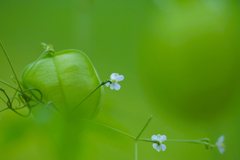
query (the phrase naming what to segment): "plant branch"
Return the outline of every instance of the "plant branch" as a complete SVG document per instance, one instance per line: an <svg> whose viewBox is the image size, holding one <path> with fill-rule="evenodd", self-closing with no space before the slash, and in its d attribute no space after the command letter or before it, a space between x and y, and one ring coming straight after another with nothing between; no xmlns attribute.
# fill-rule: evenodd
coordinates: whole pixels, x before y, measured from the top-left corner
<svg viewBox="0 0 240 160"><path fill-rule="evenodd" d="M141 135L151 120L153 116L151 115L147 122L141 131L136 138L137 141Z"/></svg>

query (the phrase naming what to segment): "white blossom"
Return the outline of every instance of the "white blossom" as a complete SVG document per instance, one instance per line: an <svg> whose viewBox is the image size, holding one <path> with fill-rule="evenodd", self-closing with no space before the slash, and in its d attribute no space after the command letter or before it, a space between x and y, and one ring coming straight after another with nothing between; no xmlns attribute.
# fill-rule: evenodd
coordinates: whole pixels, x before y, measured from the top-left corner
<svg viewBox="0 0 240 160"><path fill-rule="evenodd" d="M224 136L222 134L222 137L221 135L216 143L216 147L217 146L220 153L221 153L222 155L225 150Z"/></svg>
<svg viewBox="0 0 240 160"><path fill-rule="evenodd" d="M157 134L159 135L154 135L150 138L154 141L156 141L158 142L153 144L153 148L157 150L159 153L162 149L162 151L165 151L166 147L163 143L162 145L162 142L166 141L167 137L164 135L163 135Z"/></svg>
<svg viewBox="0 0 240 160"><path fill-rule="evenodd" d="M109 82L108 81L105 85L108 87L110 84L110 89L113 89L118 90L122 87L118 84L118 82L123 80L124 78L124 76L122 75L117 74L119 73L113 73L110 75L110 79L111 83Z"/></svg>

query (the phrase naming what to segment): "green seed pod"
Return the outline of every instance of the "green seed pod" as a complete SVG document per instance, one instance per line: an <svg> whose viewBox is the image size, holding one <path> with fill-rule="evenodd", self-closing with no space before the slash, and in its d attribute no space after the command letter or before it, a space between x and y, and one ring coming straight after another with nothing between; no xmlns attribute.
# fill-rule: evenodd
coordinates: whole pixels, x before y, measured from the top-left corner
<svg viewBox="0 0 240 160"><path fill-rule="evenodd" d="M59 52L55 53L50 51L46 52L48 53L34 65L34 63L29 64L24 70L22 74L22 84L25 89L32 88L40 90L42 94L43 98L43 103L53 102L56 107L59 111L64 117L72 117L74 116L80 118L94 118L101 109L101 105L103 93L103 88L101 87L90 96L87 100L80 104L80 102L92 92L101 83L97 73L94 67L88 57L82 52L78 50L66 50ZM39 105L33 108L33 114L36 114L37 108L45 106L42 106ZM40 95L32 93L36 97ZM77 107L73 113L72 110L76 107Z"/></svg>

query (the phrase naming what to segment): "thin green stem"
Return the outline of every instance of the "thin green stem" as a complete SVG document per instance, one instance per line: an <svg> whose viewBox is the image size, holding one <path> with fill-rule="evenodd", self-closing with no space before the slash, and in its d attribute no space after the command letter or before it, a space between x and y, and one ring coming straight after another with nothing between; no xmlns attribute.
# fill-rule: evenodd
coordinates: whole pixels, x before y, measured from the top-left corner
<svg viewBox="0 0 240 160"><path fill-rule="evenodd" d="M24 108L28 106L26 105L22 105L24 106L13 109L15 110L19 110Z"/></svg>
<svg viewBox="0 0 240 160"><path fill-rule="evenodd" d="M86 98L82 100L71 112L72 112L78 107L88 98L100 87L103 85L101 83L97 88L92 91L87 97L84 97Z"/></svg>
<svg viewBox="0 0 240 160"><path fill-rule="evenodd" d="M111 82L108 80L107 80L103 82L98 86L96 87L98 88L96 88L86 97L74 108L73 109L71 112L71 113L78 107L88 98L99 88L103 85L107 83L107 82Z"/></svg>
<svg viewBox="0 0 240 160"><path fill-rule="evenodd" d="M135 140L135 160L139 159L138 158L137 151L137 140Z"/></svg>
<svg viewBox="0 0 240 160"><path fill-rule="evenodd" d="M39 101L33 99L29 97L31 100L32 101L33 101L45 107L46 107L46 106L47 105ZM47 107L48 108L53 111L59 114L61 114L59 112L48 106Z"/></svg>
<svg viewBox="0 0 240 160"><path fill-rule="evenodd" d="M29 108L28 107L29 111L27 115L25 115L21 114L14 109L11 109L12 111L19 115L23 117L28 117L29 116L31 112Z"/></svg>
<svg viewBox="0 0 240 160"><path fill-rule="evenodd" d="M17 114L23 117L28 117L29 116L31 112L30 107L29 109L29 113L26 115L24 115L18 112L13 109L12 104L9 97L5 91L4 89L0 88L0 91L2 91L8 100L7 103L8 109L10 109ZM2 111L6 110L6 108L2 110Z"/></svg>
<svg viewBox="0 0 240 160"><path fill-rule="evenodd" d="M199 143L199 140L177 140L171 139L167 139L166 141L179 142L184 142L195 143Z"/></svg>
<svg viewBox="0 0 240 160"><path fill-rule="evenodd" d="M60 111L58 109L53 102L48 102L48 104L53 106L57 111L60 115L62 115Z"/></svg>
<svg viewBox="0 0 240 160"><path fill-rule="evenodd" d="M191 143L202 144L207 145L211 147L215 147L215 145L213 144L211 144L205 141L202 141L202 139L198 140L180 140L168 139L164 142L168 141L171 142L184 142ZM137 140L149 142L158 143L158 141L150 139L140 138Z"/></svg>
<svg viewBox="0 0 240 160"><path fill-rule="evenodd" d="M15 90L18 92L22 92L13 86L4 81L0 79L0 83L1 82L6 85Z"/></svg>
<svg viewBox="0 0 240 160"><path fill-rule="evenodd" d="M155 140L143 138L139 138L138 140L140 141L153 142L157 142Z"/></svg>
<svg viewBox="0 0 240 160"><path fill-rule="evenodd" d="M10 108L5 108L1 110L0 111L0 112L4 111Z"/></svg>
<svg viewBox="0 0 240 160"><path fill-rule="evenodd" d="M176 142L185 142L192 143L205 144L210 144L208 142L204 141L202 140L204 139L194 140L176 140L172 139L168 139L165 141Z"/></svg>
<svg viewBox="0 0 240 160"><path fill-rule="evenodd" d="M111 127L107 125L96 122L84 119L84 121L86 121L100 125L113 130L123 134L134 139L135 139L135 137L129 134L119 130L115 128Z"/></svg>
<svg viewBox="0 0 240 160"><path fill-rule="evenodd" d="M22 80L22 82L25 78L36 64L46 53L47 51L46 49L37 59L31 67L27 72L23 78Z"/></svg>
<svg viewBox="0 0 240 160"><path fill-rule="evenodd" d="M18 91L16 90L13 96L14 97L15 97ZM13 103L14 99L13 100L12 98L11 103Z"/></svg>
<svg viewBox="0 0 240 160"><path fill-rule="evenodd" d="M5 49L1 41L0 40L0 44L8 61L10 65L16 79L16 80L21 92L23 93L23 92L22 88L18 79L15 71L12 63L11 62L6 50Z"/></svg>
<svg viewBox="0 0 240 160"><path fill-rule="evenodd" d="M1 96L0 98L7 106L7 103Z"/></svg>
<svg viewBox="0 0 240 160"><path fill-rule="evenodd" d="M12 105L12 100L15 99L18 101L18 107L12 108L13 109L20 108L21 104L21 102L18 98L14 97L12 97L10 98L11 102L10 102Z"/></svg>
<svg viewBox="0 0 240 160"><path fill-rule="evenodd" d="M14 76L11 76L11 78L15 84L17 84L16 79L15 81Z"/></svg>
<svg viewBox="0 0 240 160"><path fill-rule="evenodd" d="M198 140L178 140L168 139L165 141L176 142L184 142L197 143L203 143ZM154 142L156 142L156 140L141 138L138 139L141 141Z"/></svg>
<svg viewBox="0 0 240 160"><path fill-rule="evenodd" d="M136 142L137 141L145 129L147 127L153 116L151 115L147 122L141 131L136 138Z"/></svg>

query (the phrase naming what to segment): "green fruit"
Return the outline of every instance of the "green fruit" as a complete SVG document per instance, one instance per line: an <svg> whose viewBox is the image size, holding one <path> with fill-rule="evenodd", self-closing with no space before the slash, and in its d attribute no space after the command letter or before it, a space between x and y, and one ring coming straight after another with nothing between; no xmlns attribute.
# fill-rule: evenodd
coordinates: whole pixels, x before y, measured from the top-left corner
<svg viewBox="0 0 240 160"><path fill-rule="evenodd" d="M75 116L78 118L94 118L100 110L102 101L103 92L103 88L101 87L96 91L85 101L72 112L73 109L86 97L101 83L97 73L94 67L89 59L83 52L76 50L66 50L60 52L52 53L54 52L49 52L33 66L34 63L29 64L24 70L22 74L22 83L25 89L32 88L40 90L43 96L43 101L46 105L50 101L52 101L64 117L71 117ZM39 105L33 108L33 112L35 115L38 114L39 107L43 109L43 106ZM32 93L35 97L40 96L36 94ZM33 67L28 74L27 73L32 66Z"/></svg>

